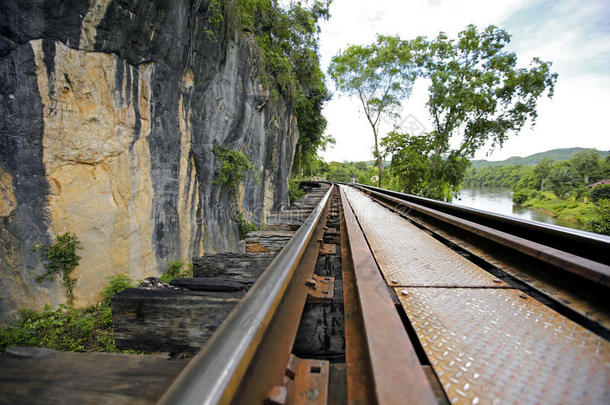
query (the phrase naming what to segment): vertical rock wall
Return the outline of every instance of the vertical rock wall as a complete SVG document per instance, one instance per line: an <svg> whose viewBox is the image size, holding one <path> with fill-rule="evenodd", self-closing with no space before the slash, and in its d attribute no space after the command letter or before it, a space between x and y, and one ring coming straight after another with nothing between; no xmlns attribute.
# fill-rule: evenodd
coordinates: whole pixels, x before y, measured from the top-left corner
<svg viewBox="0 0 610 405"><path fill-rule="evenodd" d="M96 302L108 276L125 272L135 279L162 273L171 260L190 261L191 257L205 252L232 251L238 248L239 235L227 191L214 182L218 164L212 151L216 142L244 152L257 169L240 188L240 203L250 219L260 223L267 212L288 200L287 183L298 134L291 106L270 99L257 76L255 46L217 26L214 37L210 39L206 1L189 0L8 0L0 3L0 143L0 320L11 316L18 307L40 308L47 303L54 305L64 301L64 288L58 281L39 284L33 279L45 271L39 253L33 251L34 245L50 243L56 235L69 231L76 234L84 247L77 270L76 304Z"/></svg>

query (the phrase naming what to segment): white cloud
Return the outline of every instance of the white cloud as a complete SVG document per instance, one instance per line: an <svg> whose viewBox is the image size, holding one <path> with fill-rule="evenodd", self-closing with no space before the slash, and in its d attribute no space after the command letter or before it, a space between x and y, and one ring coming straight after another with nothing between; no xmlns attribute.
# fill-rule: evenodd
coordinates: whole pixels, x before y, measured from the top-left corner
<svg viewBox="0 0 610 405"><path fill-rule="evenodd" d="M551 100L541 100L537 125L533 131L528 129L507 142L503 149L492 153L491 159L501 159L514 155L526 155L553 148L579 146L610 150L610 137L605 123L610 104L610 24L606 21L610 8L603 0L585 2L530 0L500 1L474 0L408 1L386 0L334 0L331 6L331 20L323 24L320 48L324 70L328 65L331 57L349 44L361 44L373 42L377 33L388 35L398 34L403 38L412 38L418 35L434 36L441 30L453 36L471 22L481 27L491 24L505 27L513 34L511 49L517 52L521 64L526 64L534 55L553 62L553 70L559 73L555 97ZM358 101L336 96L324 110L329 123L327 133L334 135L337 141L336 146L322 154L326 160L372 160L373 141L370 126L360 111ZM417 83L412 96L405 104L403 110L429 128L429 120L425 105L427 97L425 83ZM476 157L484 157L485 153L481 152Z"/></svg>

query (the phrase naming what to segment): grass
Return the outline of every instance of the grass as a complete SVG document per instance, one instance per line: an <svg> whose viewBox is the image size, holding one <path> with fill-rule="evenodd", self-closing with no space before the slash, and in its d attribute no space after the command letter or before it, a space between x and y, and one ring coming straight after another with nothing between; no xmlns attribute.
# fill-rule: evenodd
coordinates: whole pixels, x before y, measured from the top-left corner
<svg viewBox="0 0 610 405"><path fill-rule="evenodd" d="M248 221L244 216L243 212L238 207L234 207L234 218L239 229L240 237L241 240L245 239L248 233L251 232L257 231L258 229L257 225L253 223Z"/></svg>
<svg viewBox="0 0 610 405"><path fill-rule="evenodd" d="M534 196L526 200L521 206L531 208L561 219L577 224L584 225L598 216L595 204L588 202L565 200L559 199L553 192L539 192Z"/></svg>
<svg viewBox="0 0 610 405"><path fill-rule="evenodd" d="M4 351L8 346L27 346L44 347L59 350L77 352L122 352L116 348L113 333L112 311L110 305L111 298L126 288L136 285L128 276L120 274L109 279L109 284L104 290L102 294L103 299L100 303L83 308L74 308L69 306L61 305L56 310L47 305L41 312L28 309L21 310L17 319L0 329L0 350ZM135 353L132 351L125 351L129 353Z"/></svg>
<svg viewBox="0 0 610 405"><path fill-rule="evenodd" d="M169 263L167 271L160 277L160 281L165 283L169 283L175 278L193 278L193 267L192 263L186 265L180 261L174 261Z"/></svg>

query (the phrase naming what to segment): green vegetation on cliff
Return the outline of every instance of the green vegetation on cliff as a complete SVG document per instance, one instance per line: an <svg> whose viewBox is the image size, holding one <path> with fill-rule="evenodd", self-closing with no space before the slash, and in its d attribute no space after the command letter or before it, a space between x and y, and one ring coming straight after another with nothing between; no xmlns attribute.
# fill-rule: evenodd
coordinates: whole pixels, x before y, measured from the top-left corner
<svg viewBox="0 0 610 405"><path fill-rule="evenodd" d="M0 329L0 351L13 345L44 347L60 350L83 352L90 351L119 352L114 343L112 314L110 303L113 296L127 288L134 286L134 282L126 275L120 274L109 278L109 284L102 293L102 301L98 304L82 308L76 308L60 306L57 310L47 306L41 311L21 310L17 319Z"/></svg>
<svg viewBox="0 0 610 405"><path fill-rule="evenodd" d="M77 280L70 275L78 265L80 258L77 254L77 250L83 250L80 240L73 234L68 232L58 236L54 244L49 246L37 246L34 250L42 250L46 259L45 267L47 272L35 278L37 282L53 279L58 274L60 275L66 290L66 297L69 305L72 305L74 300L74 290Z"/></svg>
<svg viewBox="0 0 610 405"><path fill-rule="evenodd" d="M229 30L235 30L242 35L255 39L260 50L259 66L259 74L264 87L269 90L271 98L275 100L281 95L295 111L299 133L299 137L294 164L295 172L306 170L312 163L319 149L332 139L323 135L327 122L322 113L323 104L331 97L324 81L324 74L320 68L319 55L319 20L328 18L330 0L314 0L307 7L300 2L292 2L286 7L280 5L277 0L208 0L210 26L217 29L225 22ZM213 38L214 29L209 30Z"/></svg>

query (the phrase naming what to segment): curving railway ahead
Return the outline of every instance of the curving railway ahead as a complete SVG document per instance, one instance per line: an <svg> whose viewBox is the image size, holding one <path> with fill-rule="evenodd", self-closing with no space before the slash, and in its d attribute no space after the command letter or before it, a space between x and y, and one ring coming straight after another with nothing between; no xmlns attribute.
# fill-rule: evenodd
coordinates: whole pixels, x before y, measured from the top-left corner
<svg viewBox="0 0 610 405"><path fill-rule="evenodd" d="M442 403L484 404L519 403L595 404L610 403L609 282L610 238L524 221L367 186L353 185L331 185L307 219L210 340L173 383L159 404L215 403L317 404L336 403L361 404L419 404ZM303 333L303 311L311 301L340 304L343 317L344 357L318 355L306 359L294 348ZM341 273L336 279L317 274L321 257L331 254L340 257Z"/></svg>

